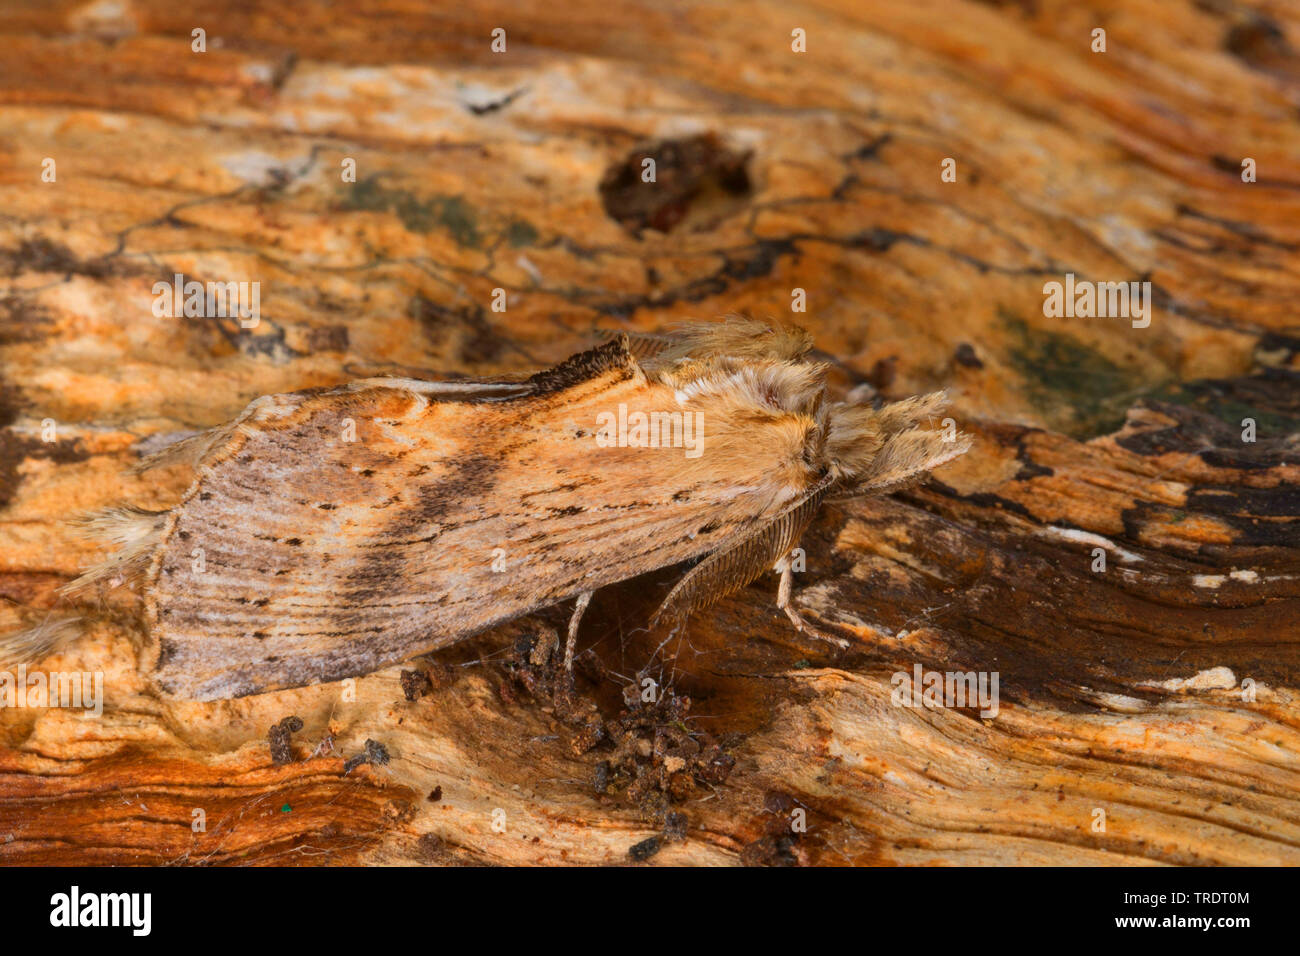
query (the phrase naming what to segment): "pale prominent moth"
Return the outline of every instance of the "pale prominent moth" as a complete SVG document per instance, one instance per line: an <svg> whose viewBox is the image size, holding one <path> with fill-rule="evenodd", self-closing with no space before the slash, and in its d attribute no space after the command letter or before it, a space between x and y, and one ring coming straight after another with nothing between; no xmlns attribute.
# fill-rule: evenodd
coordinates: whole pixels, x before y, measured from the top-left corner
<svg viewBox="0 0 1300 956"><path fill-rule="evenodd" d="M812 359L808 333L748 319L687 326L675 335L615 339L523 380L465 383L383 378L257 399L233 422L170 446L142 467L186 460L197 474L183 501L167 512L115 509L90 523L123 548L73 584L75 590L110 579L135 581L143 594L148 643L143 662L164 694L205 701L361 675L455 642L534 610L574 599L565 663L570 666L579 621L593 590L656 569L693 561L656 616L678 620L774 569L781 574L777 604L798 628L820 638L793 607L791 553L824 497L880 493L917 478L968 449L965 437L924 426L944 404L939 393L875 407L830 400L824 364Z"/></svg>

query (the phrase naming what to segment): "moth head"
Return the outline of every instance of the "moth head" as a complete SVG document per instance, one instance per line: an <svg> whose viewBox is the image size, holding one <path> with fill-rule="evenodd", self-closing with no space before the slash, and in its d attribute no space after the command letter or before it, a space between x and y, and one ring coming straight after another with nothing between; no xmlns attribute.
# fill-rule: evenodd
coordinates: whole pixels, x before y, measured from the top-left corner
<svg viewBox="0 0 1300 956"><path fill-rule="evenodd" d="M823 457L842 494L863 494L884 491L921 477L934 468L957 457L970 448L970 439L956 432L955 426L934 428L935 420L948 401L946 393L936 392L875 408L865 405L835 403L828 408Z"/></svg>

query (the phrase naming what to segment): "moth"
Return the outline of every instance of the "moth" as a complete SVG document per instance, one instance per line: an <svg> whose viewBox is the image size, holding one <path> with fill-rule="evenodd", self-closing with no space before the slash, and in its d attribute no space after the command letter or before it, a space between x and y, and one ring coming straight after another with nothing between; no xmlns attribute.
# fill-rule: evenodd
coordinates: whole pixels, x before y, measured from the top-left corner
<svg viewBox="0 0 1300 956"><path fill-rule="evenodd" d="M777 604L804 633L846 645L807 624L794 605L792 551L826 497L875 494L899 487L968 450L966 437L923 426L945 405L941 392L881 406L831 400L825 364L812 358L812 338L802 329L736 319L685 326L671 335L615 338L528 378L472 382L382 378L256 399L232 422L174 444L141 464L144 469L183 460L196 474L182 501L167 512L118 507L89 521L94 531L120 544L120 552L73 583L74 592L107 580L132 580L142 592L147 642L142 662L163 694L206 702L362 675L458 641L528 612L574 600L563 659L570 670L580 621L593 591L653 570L692 561L651 622L678 621L773 570L780 574Z"/></svg>

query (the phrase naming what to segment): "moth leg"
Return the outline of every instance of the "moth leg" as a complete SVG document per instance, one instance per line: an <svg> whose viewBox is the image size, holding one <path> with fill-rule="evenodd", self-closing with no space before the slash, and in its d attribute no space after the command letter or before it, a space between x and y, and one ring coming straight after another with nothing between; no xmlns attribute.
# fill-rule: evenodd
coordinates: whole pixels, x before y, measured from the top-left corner
<svg viewBox="0 0 1300 956"><path fill-rule="evenodd" d="M578 594L568 628L564 658L564 668L567 673L572 674L572 664L579 624L582 617L591 600L593 592L589 591Z"/></svg>
<svg viewBox="0 0 1300 956"><path fill-rule="evenodd" d="M788 553L778 564L776 569L781 574L777 599L777 607L784 611L798 631L810 637L830 643L842 648L847 648L851 645L847 640L826 634L807 622L791 602L793 587L793 568Z"/></svg>

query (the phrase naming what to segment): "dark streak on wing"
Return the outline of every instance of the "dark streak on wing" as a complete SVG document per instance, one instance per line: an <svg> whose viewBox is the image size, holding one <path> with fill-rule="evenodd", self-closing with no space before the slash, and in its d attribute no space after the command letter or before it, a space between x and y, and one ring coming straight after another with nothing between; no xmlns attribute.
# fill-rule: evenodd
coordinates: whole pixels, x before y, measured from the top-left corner
<svg viewBox="0 0 1300 956"><path fill-rule="evenodd" d="M491 503L496 495L496 481L498 474L518 451L516 445L497 449L490 455L471 455L453 465L449 475L436 483L414 489L415 504L398 509L385 530L385 536L393 538L394 548L368 548L364 565L349 575L348 580L354 587L342 595L336 621L340 628L356 608L376 599L387 583L401 577L407 568L407 556L397 542L402 540L419 542L428 540L431 547L438 534L429 533L458 504L468 499ZM528 381L538 395L560 392L597 377L612 369L626 372L620 379L634 375L635 364L623 336L614 341L578 354L551 369L533 375Z"/></svg>
<svg viewBox="0 0 1300 956"><path fill-rule="evenodd" d="M496 496L497 475L519 453L516 444L495 449L492 454L476 454L454 463L448 476L433 484L414 488L415 504L397 509L383 534L396 542L403 539L420 541L437 537L429 531L458 505L469 499L491 504ZM623 379L634 374L635 362L628 350L625 337L574 356L551 369L536 374L527 381L537 395L556 393L598 377L611 369L624 371ZM364 565L347 577L352 589L343 594L336 620L340 629L356 607L376 599L386 584L402 576L407 569L407 556L400 546L389 548L368 548Z"/></svg>

